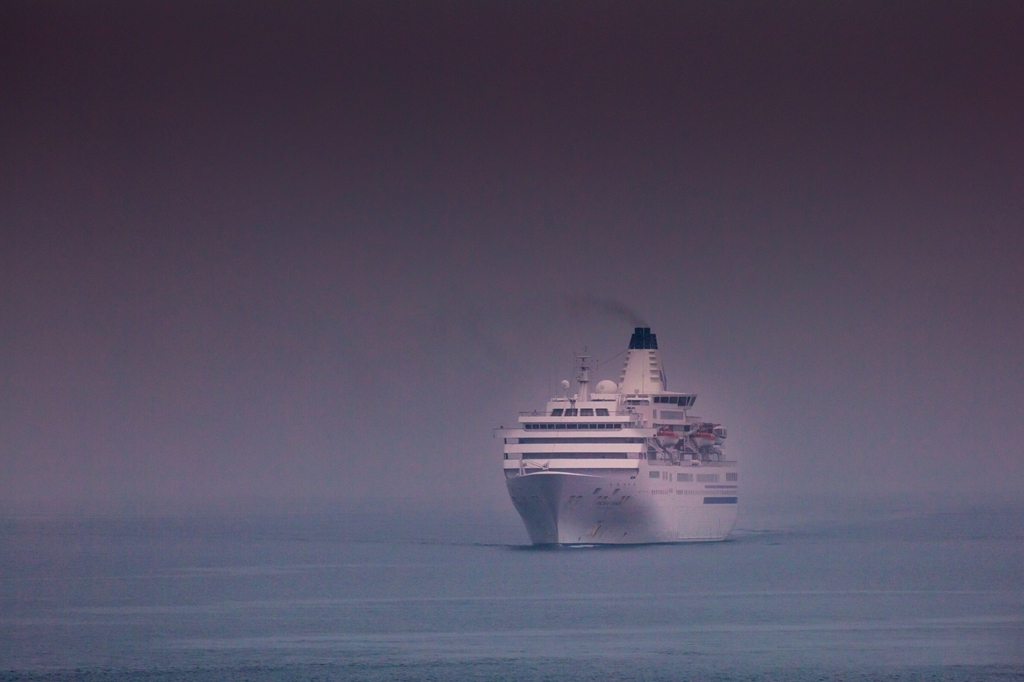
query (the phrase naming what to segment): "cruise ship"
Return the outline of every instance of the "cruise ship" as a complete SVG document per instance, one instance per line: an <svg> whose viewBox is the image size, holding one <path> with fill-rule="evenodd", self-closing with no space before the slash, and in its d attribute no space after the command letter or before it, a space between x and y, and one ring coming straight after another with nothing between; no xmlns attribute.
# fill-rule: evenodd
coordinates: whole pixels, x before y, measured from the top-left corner
<svg viewBox="0 0 1024 682"><path fill-rule="evenodd" d="M603 380L590 388L591 362L588 356L577 356L578 391L569 396L569 381L562 381L564 395L551 399L544 410L520 414L517 428L498 430L504 441L504 472L510 496L534 545L564 545L669 543L725 540L736 524L738 496L738 466L722 453L727 429L693 414L696 394L669 392L656 338L647 327L637 327L632 334L619 381Z"/></svg>

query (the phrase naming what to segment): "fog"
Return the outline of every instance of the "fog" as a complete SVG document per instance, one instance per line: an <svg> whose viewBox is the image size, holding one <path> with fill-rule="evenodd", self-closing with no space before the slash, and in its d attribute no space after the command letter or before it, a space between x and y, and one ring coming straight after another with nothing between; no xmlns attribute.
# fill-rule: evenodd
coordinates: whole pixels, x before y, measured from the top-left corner
<svg viewBox="0 0 1024 682"><path fill-rule="evenodd" d="M1018 498L1024 482L1024 50L1024 14L1017 4L909 4L514 4L89 4L5 3L0 20L0 505L11 511L297 508L309 505L514 514L504 486L495 429L547 400L584 346L603 363L597 378L615 378L633 326L644 320L658 336L671 389L699 393L695 412L729 427L728 453L741 461L744 500L763 504L879 497L953 499L979 503Z"/></svg>

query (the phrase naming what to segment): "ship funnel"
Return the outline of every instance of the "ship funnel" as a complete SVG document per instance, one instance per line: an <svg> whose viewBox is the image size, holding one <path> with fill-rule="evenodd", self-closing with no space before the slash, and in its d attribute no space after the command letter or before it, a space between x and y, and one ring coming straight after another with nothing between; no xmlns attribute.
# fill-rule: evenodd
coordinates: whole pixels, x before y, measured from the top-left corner
<svg viewBox="0 0 1024 682"><path fill-rule="evenodd" d="M645 394L658 393L667 390L667 383L658 349L656 335L647 327L636 327L630 341L619 384L621 394Z"/></svg>
<svg viewBox="0 0 1024 682"><path fill-rule="evenodd" d="M656 335L652 334L649 327L636 327L630 340L629 349L651 349L658 350Z"/></svg>

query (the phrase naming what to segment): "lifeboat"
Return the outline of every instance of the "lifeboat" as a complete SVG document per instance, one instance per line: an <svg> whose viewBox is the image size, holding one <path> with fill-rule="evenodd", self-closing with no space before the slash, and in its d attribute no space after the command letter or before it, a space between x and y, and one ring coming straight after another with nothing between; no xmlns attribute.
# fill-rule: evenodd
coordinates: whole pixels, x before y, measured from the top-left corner
<svg viewBox="0 0 1024 682"><path fill-rule="evenodd" d="M714 445L716 441L716 437L714 433L707 431L698 431L690 435L691 440L698 449Z"/></svg>
<svg viewBox="0 0 1024 682"><path fill-rule="evenodd" d="M664 426L656 432L656 439L659 445L663 447L672 447L678 444L680 437L679 433L669 426Z"/></svg>

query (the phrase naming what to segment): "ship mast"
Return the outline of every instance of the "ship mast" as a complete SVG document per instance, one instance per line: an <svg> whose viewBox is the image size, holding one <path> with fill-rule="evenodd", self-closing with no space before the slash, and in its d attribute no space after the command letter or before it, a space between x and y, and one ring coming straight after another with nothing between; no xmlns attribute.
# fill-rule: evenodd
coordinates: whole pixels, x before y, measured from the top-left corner
<svg viewBox="0 0 1024 682"><path fill-rule="evenodd" d="M578 369L576 378L579 384L579 388L578 401L583 402L589 400L589 372L592 368L589 361L592 356L586 355L575 355ZM588 350L584 348L584 354Z"/></svg>

